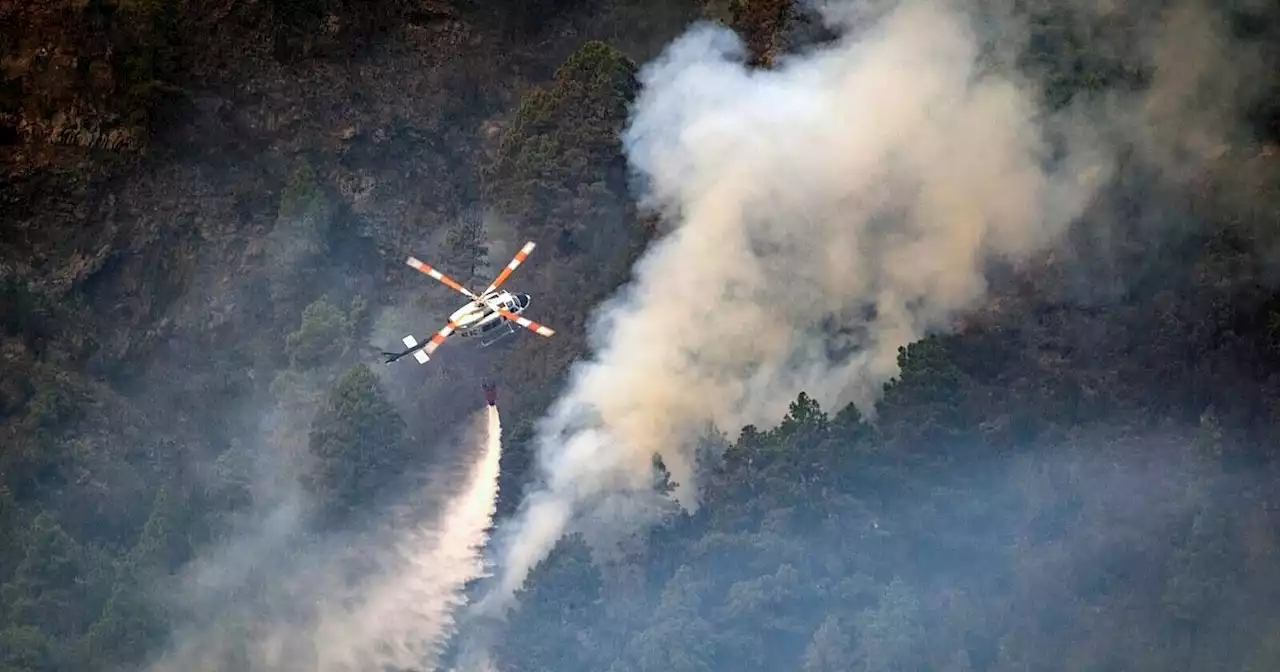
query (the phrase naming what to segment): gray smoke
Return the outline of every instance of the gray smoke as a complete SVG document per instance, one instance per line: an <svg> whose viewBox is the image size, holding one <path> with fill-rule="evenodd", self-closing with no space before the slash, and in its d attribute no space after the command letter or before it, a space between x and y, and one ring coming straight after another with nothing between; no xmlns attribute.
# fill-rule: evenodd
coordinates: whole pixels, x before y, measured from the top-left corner
<svg viewBox="0 0 1280 672"><path fill-rule="evenodd" d="M966 15L943 3L912 1L891 6L826 5L827 21L846 33L836 44L785 59L773 70L746 69L744 47L736 34L711 24L696 25L642 72L643 88L625 136L627 157L644 184L640 204L662 213L672 230L637 262L634 280L599 312L594 331L594 357L574 370L569 388L539 427L538 454L545 485L531 494L503 538L502 579L484 605L502 608L576 517L591 510L584 527L635 527L657 511L650 489L653 456L658 453L677 482L676 498L688 509L698 506L693 445L708 421L729 432L748 424L773 424L802 389L828 408L853 403L869 416L883 383L897 373L897 349L929 333L947 331L958 314L981 303L988 289L984 273L990 261L1023 261L1054 246L1115 172L1121 136L1150 164L1181 173L1196 169L1221 137L1240 97L1220 94L1240 77L1220 77L1231 64L1218 23L1196 5L1154 18L1157 28L1143 33L1137 47L1155 68L1155 80L1142 97L1100 94L1050 114L1043 108L1041 87L997 65L988 36L1018 29L1020 21L1007 18L980 37ZM1193 69L1166 68L1173 44L1197 64Z"/></svg>
<svg viewBox="0 0 1280 672"><path fill-rule="evenodd" d="M1048 245L1080 211L1095 183L1081 180L1084 150L1048 172L1033 99L1004 77L975 78L978 43L960 17L931 5L910 5L891 13L875 31L764 73L744 68L742 44L732 32L710 25L697 26L642 72L643 90L624 141L632 165L648 182L641 204L660 210L677 227L637 264L634 283L600 313L595 360L578 367L569 391L542 425L538 450L548 485L529 499L509 546L500 594L510 594L559 537L577 505L613 493L643 493L649 484L651 457L659 453L678 484L677 496L687 508L697 505L689 440L708 420L725 429L776 418L800 389L828 404L855 401L868 411L878 385L895 372L897 347L945 325L954 312L974 305L983 295L982 263L990 256L1022 256Z"/></svg>
<svg viewBox="0 0 1280 672"><path fill-rule="evenodd" d="M178 632L176 644L148 668L151 672L256 669L285 671L342 672L387 668L406 669L432 662L454 627L453 613L464 602L463 587L486 573L481 554L495 510L501 449L501 427L497 409L489 407L472 435L481 437L472 461L461 473L447 474L461 486L435 516L422 517L420 501L435 498L428 492L408 499L405 517L413 517L407 526L387 520L386 529L307 541L301 537L297 511L282 504L274 518L193 568L187 597L198 600L196 609L211 616ZM263 592L257 598L235 592L246 587ZM440 483L427 483L427 490L443 491ZM215 603L214 592L225 592L222 604Z"/></svg>
<svg viewBox="0 0 1280 672"><path fill-rule="evenodd" d="M659 454L678 484L675 496L689 510L697 506L694 442L709 422L730 433L748 423L773 425L801 390L828 408L854 403L869 416L883 383L897 373L897 349L932 332L947 331L959 313L979 306L988 292L985 271L992 261L1021 262L1055 247L1116 172L1121 148L1137 149L1139 159L1175 175L1195 173L1223 140L1241 103L1239 71L1215 16L1195 4L1147 16L1132 11L1134 34L1125 36L1155 74L1144 94L1098 93L1053 112L1046 111L1040 84L999 65L1025 36L1021 20L995 9L979 33L967 15L945 3L924 1L875 6L829 3L824 15L846 35L833 45L783 59L773 71L750 70L739 37L720 26L696 25L642 71L642 90L623 141L631 165L643 182L641 205L661 212L671 229L634 267L634 280L596 314L592 360L576 365L568 389L539 427L536 443L543 485L530 494L501 537L500 581L481 606L501 611L567 528L636 529L660 510L650 490L653 455ZM1168 68L1175 48L1191 68Z"/></svg>

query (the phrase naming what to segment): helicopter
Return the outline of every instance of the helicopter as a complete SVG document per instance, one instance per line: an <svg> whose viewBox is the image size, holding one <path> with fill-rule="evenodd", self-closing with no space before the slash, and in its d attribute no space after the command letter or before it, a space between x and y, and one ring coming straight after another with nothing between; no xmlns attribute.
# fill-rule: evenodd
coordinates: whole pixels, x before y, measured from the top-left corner
<svg viewBox="0 0 1280 672"><path fill-rule="evenodd" d="M411 256L406 261L407 265L439 281L472 300L451 314L446 324L427 341L420 343L410 334L401 339L408 349L398 353L383 352L387 365L411 353L420 364L428 363L431 355L447 337L455 333L461 338L477 338L482 347L487 347L514 333L513 323L545 337L551 337L556 331L521 316L532 302L528 293L513 293L506 290L499 291L499 287L537 246L531 240L522 247L488 288L479 296L431 266Z"/></svg>

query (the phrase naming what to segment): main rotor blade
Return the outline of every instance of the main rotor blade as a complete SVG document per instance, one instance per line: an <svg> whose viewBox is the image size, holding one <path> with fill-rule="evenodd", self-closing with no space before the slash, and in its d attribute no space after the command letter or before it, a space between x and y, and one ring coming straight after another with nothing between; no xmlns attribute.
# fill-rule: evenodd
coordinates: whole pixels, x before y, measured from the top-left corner
<svg viewBox="0 0 1280 672"><path fill-rule="evenodd" d="M428 355L434 352L446 338L447 338L456 330L457 326L453 321L450 321L431 337L430 341L424 346L423 351Z"/></svg>
<svg viewBox="0 0 1280 672"><path fill-rule="evenodd" d="M520 249L500 274L494 281L485 291L483 295L487 295L496 290L529 255L533 251L536 246L534 242L529 241Z"/></svg>
<svg viewBox="0 0 1280 672"><path fill-rule="evenodd" d="M415 359L421 364L427 363L430 358L430 354L434 352L444 340L456 330L457 326L454 322L450 321L434 334L426 343L419 345L412 335L405 336L402 340L409 349L401 355L412 353Z"/></svg>
<svg viewBox="0 0 1280 672"><path fill-rule="evenodd" d="M409 257L406 261L407 265L437 280L474 300L479 301L479 297L446 275L427 264L413 257Z"/></svg>
<svg viewBox="0 0 1280 672"><path fill-rule="evenodd" d="M551 337L556 331L509 311L494 304L489 304L491 308L505 318L518 324L545 337Z"/></svg>

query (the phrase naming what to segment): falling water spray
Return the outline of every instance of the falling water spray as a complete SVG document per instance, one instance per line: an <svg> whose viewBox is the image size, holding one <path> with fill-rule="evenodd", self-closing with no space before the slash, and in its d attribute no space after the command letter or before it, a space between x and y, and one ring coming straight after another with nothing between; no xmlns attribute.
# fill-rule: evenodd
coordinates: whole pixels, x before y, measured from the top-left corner
<svg viewBox="0 0 1280 672"><path fill-rule="evenodd" d="M496 406L486 406L487 422L483 447L468 475L467 485L447 507L440 519L406 536L400 547L401 568L381 581L355 610L326 618L316 632L316 643L320 658L319 670L349 671L391 668L402 669L434 669L448 636L455 630L454 612L467 601L464 592L467 583L487 575L482 553L496 509L501 441L500 415Z"/></svg>

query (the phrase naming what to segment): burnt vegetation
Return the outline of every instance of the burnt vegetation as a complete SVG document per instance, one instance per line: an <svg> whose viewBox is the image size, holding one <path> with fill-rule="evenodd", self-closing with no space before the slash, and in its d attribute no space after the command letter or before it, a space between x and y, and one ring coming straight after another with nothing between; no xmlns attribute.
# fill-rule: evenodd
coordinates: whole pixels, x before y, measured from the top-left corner
<svg viewBox="0 0 1280 672"><path fill-rule="evenodd" d="M783 0L718 3L558 0L457 2L58 0L0 4L0 540L0 672L58 672L137 669L166 645L179 618L169 597L193 557L231 536L236 518L259 509L255 452L299 467L279 475L321 503L307 521L316 531L353 524L383 504L407 469L438 458L427 441L465 421L478 374L500 380L506 439L499 511L509 514L529 476L531 427L559 390L584 341L591 308L621 284L655 230L630 201L618 137L637 87L637 65L699 15L726 18L746 37L754 63L767 66L807 20ZM1280 295L1277 291L1277 98L1254 103L1247 132L1169 199L1169 212L1129 212L1132 221L1177 215L1184 234L1153 245L1141 226L1109 226L1105 244L1087 215L1073 234L1073 249L1103 261L1084 271L1068 259L1045 258L1020 270L957 332L906 345L873 421L799 396L775 427L725 428L723 459L702 466L708 478L701 508L650 531L642 553L597 565L582 538L567 537L533 573L498 650L503 670L704 670L1270 670L1280 667ZM403 269L405 252L432 259L470 281L527 239L539 241L538 260L518 271L557 339L521 338L480 358L449 352L429 369L375 376L375 349L395 340L373 314L411 295L420 334L458 298ZM1066 10L1026 7L1034 34L1018 63L1047 82L1052 105L1104 88L1141 88L1149 80L1120 54L1085 53ZM1240 13L1233 29L1252 40L1274 39L1276 16ZM1136 174L1108 199L1154 183ZM280 418L265 434L254 418L265 408ZM1073 291L1104 276L1113 293ZM477 202L508 224L491 232Z"/></svg>

